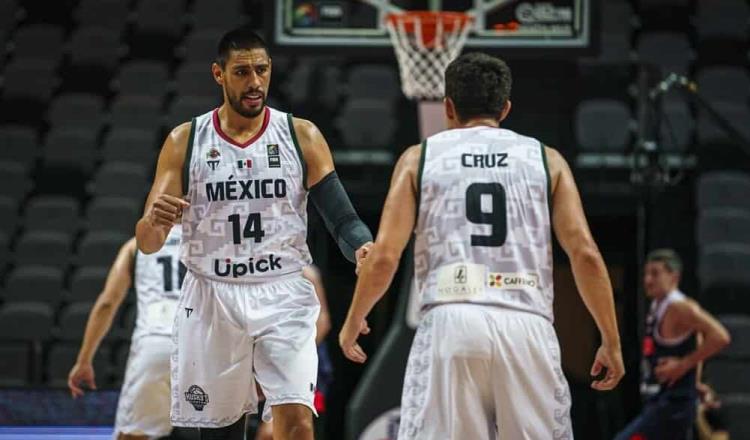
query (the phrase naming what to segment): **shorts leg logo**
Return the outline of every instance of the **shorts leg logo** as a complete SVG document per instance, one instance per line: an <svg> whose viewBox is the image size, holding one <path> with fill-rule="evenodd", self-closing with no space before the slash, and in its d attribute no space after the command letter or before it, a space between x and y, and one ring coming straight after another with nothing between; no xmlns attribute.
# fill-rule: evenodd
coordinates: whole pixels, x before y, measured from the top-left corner
<svg viewBox="0 0 750 440"><path fill-rule="evenodd" d="M189 318L192 312L193 312L193 308L187 308L187 307L185 308L186 314L186 318Z"/></svg>
<svg viewBox="0 0 750 440"><path fill-rule="evenodd" d="M187 401L193 406L196 411L202 411L209 401L209 397L204 391L203 389L196 385L191 385L188 390L184 393Z"/></svg>

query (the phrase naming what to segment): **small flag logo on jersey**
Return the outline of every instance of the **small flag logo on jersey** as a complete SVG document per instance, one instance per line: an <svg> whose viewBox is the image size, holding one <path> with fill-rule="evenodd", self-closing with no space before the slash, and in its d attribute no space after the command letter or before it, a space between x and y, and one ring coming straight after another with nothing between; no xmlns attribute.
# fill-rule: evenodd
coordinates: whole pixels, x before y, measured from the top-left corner
<svg viewBox="0 0 750 440"><path fill-rule="evenodd" d="M278 144L267 144L268 168L280 168L281 166L279 147Z"/></svg>
<svg viewBox="0 0 750 440"><path fill-rule="evenodd" d="M252 168L252 160L250 159L247 159L243 160L238 160L237 163L237 168L239 169Z"/></svg>

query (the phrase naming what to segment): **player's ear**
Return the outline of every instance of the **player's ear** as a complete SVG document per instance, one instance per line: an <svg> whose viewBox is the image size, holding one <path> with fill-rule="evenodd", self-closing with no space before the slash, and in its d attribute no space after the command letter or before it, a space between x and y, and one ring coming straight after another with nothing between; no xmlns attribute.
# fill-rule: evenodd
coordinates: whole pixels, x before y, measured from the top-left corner
<svg viewBox="0 0 750 440"><path fill-rule="evenodd" d="M508 115L511 109L512 105L510 100L508 99L505 104L501 113L499 121L503 121Z"/></svg>
<svg viewBox="0 0 750 440"><path fill-rule="evenodd" d="M449 97L444 97L443 101L444 105L445 115L447 121L454 121L457 119L456 114L454 103L452 101Z"/></svg>
<svg viewBox="0 0 750 440"><path fill-rule="evenodd" d="M223 70L219 64L214 62L212 65L211 70L212 70L212 74L217 84L224 86L223 85Z"/></svg>

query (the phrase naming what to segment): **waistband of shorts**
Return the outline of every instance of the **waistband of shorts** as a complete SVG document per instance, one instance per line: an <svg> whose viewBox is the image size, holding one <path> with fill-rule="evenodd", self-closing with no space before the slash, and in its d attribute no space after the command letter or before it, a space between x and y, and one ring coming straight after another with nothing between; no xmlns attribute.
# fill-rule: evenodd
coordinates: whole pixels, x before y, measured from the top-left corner
<svg viewBox="0 0 750 440"><path fill-rule="evenodd" d="M452 301L448 302L433 302L424 305L421 311L423 315L435 309L452 305L468 305L486 308L487 310L508 312L510 314L520 314L541 319L552 324L552 320L547 316L540 312L495 302L462 301Z"/></svg>
<svg viewBox="0 0 750 440"><path fill-rule="evenodd" d="M286 274L275 276L272 278L259 278L253 279L247 278L240 281L233 281L229 279L220 279L204 275L195 271L188 267L187 273L196 279L207 282L218 283L232 285L236 285L259 286L275 284L280 282L304 279L302 270L300 270Z"/></svg>

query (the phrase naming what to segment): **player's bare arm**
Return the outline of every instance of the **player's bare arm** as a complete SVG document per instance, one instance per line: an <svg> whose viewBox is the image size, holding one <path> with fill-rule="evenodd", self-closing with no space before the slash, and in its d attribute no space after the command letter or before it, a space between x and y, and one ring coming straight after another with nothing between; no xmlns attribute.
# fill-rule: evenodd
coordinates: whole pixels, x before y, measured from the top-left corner
<svg viewBox="0 0 750 440"><path fill-rule="evenodd" d="M136 236L138 248L144 253L148 254L158 251L163 245L171 227L181 219L182 209L190 205L182 197L182 176L188 141L192 123L184 123L173 129L163 144L158 161L154 181L145 205L143 217L139 220L136 226Z"/></svg>
<svg viewBox="0 0 750 440"><path fill-rule="evenodd" d="M133 263L136 250L135 238L131 238L120 249L107 277L104 288L98 297L89 315L81 347L75 364L69 373L68 384L73 399L83 395L82 384L91 389L96 389L95 374L92 364L94 356L103 338L110 329L114 316L122 303L133 281L132 276Z"/></svg>
<svg viewBox="0 0 750 440"><path fill-rule="evenodd" d="M359 264L361 259L365 257L372 239L372 235L366 225L361 221L353 207L336 173L330 149L324 137L318 128L310 121L298 118L294 118L293 122L295 134L307 168L307 174L306 185L309 190L310 198L320 213L328 230L332 234L345 257L351 261Z"/></svg>
<svg viewBox="0 0 750 440"><path fill-rule="evenodd" d="M421 146L415 145L406 150L398 161L393 174L389 191L384 206L376 240L364 262L358 278L354 295L347 317L339 336L339 342L345 356L352 361L360 363L365 362L367 356L356 341L358 336L369 332L366 322L366 317L375 305L386 292L398 267L401 256L410 239L414 229L417 212L417 173Z"/></svg>
<svg viewBox="0 0 750 440"><path fill-rule="evenodd" d="M690 334L694 332L698 334L702 340L695 350L682 358L661 358L654 372L659 381L671 386L688 372L729 345L731 338L725 327L710 314L701 308L699 304L691 300L672 302L667 310L665 317L665 325L669 325L668 319L671 323L670 327L677 329L682 334Z"/></svg>
<svg viewBox="0 0 750 440"><path fill-rule="evenodd" d="M330 313L329 311L325 289L318 269L313 266L308 266L303 269L303 276L313 284L320 306L320 310L318 318L316 322L316 345L319 345L325 338L330 331L331 327Z"/></svg>
<svg viewBox="0 0 750 440"><path fill-rule="evenodd" d="M591 234L583 209L581 200L571 171L565 159L554 149L545 146L552 182L552 222L554 231L557 238L570 260L576 284L582 298L587 308L592 315L600 332L602 344L597 353L591 372L592 377L599 375L603 368L607 368L606 378L592 382L592 387L598 390L610 390L616 386L624 374L624 370L611 284L605 263Z"/></svg>

